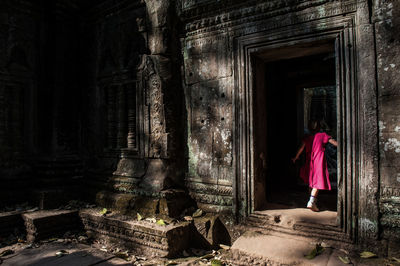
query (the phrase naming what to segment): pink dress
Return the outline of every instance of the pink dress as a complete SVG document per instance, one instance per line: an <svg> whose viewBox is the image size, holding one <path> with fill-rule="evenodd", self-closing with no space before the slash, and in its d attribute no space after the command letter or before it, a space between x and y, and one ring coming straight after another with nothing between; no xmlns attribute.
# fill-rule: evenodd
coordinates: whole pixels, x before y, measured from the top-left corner
<svg viewBox="0 0 400 266"><path fill-rule="evenodd" d="M324 190L331 190L331 185L329 180L329 176L325 154L325 146L328 142L331 137L325 133L316 133L315 135L311 135L304 137L303 142L305 143L306 155L306 161L305 165L301 168L300 172L300 176L305 183L309 184L309 187Z"/></svg>

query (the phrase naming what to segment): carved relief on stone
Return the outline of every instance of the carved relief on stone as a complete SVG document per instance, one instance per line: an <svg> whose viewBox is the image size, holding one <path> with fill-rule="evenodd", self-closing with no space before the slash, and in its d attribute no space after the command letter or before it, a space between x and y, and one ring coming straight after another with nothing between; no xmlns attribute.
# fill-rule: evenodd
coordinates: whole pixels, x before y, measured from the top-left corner
<svg viewBox="0 0 400 266"><path fill-rule="evenodd" d="M148 138L149 152L148 156L154 158L165 158L167 155L167 138L165 118L165 111L163 90L164 86L163 80L156 69L154 59L150 56L143 55L142 63L139 69L140 72L138 76L141 77L140 85L142 90L145 91L147 111L149 113L147 122L149 126L148 132L149 134Z"/></svg>
<svg viewBox="0 0 400 266"><path fill-rule="evenodd" d="M162 87L162 81L158 75L152 75L149 79L148 90L150 102L150 128L151 132L150 139L150 156L155 158L166 157L166 149L167 147L165 129L165 122L164 109Z"/></svg>

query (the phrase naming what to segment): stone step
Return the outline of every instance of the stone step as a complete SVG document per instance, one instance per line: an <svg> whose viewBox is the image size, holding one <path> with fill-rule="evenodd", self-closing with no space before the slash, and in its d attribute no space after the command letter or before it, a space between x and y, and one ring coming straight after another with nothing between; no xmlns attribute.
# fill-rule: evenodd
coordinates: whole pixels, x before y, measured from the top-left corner
<svg viewBox="0 0 400 266"><path fill-rule="evenodd" d="M250 226L255 230L268 235L285 234L294 237L299 236L313 239L316 241L323 241L328 242L333 245L337 245L342 243L351 244L352 242L346 234L339 227L335 225L335 218L333 213L321 214L315 214L305 210L298 209L293 211L287 210L275 210L259 212L256 212L250 215L246 221L246 224Z"/></svg>
<svg viewBox="0 0 400 266"><path fill-rule="evenodd" d="M325 248L322 254L310 260L304 257L305 255L315 248L316 244L307 238L293 238L288 235L284 236L267 235L248 231L237 239L233 244L227 261L234 265L305 265L309 266L313 265L317 266L322 265L345 265L340 261L339 256L349 256L338 249L328 247ZM347 247L341 246L339 247L349 251Z"/></svg>
<svg viewBox="0 0 400 266"><path fill-rule="evenodd" d="M73 230L77 230L81 228L81 224L77 210L43 210L30 213L23 213L22 216L23 220L24 220L27 233L27 242L33 242L44 239L61 235L68 231Z"/></svg>
<svg viewBox="0 0 400 266"><path fill-rule="evenodd" d="M139 221L131 217L123 216L115 214L106 216L100 214L99 210L93 209L80 210L80 215L85 229L87 233L95 238L121 247L127 249L133 250L141 254L145 254L166 257L173 257L181 254L183 250L187 249L190 245L191 237L193 228L193 224L189 222L181 222L176 224L160 225L143 220Z"/></svg>
<svg viewBox="0 0 400 266"><path fill-rule="evenodd" d="M325 230L314 228L310 225L304 226L300 224L296 224L291 228L274 224L262 224L256 219L249 218L247 224L255 228L261 230L265 230L267 234L268 231L284 233L295 236L297 235L306 237L310 237L318 239L322 239L334 241L343 241L351 243L351 240L347 238L347 237L344 233L335 231L330 231L329 229Z"/></svg>

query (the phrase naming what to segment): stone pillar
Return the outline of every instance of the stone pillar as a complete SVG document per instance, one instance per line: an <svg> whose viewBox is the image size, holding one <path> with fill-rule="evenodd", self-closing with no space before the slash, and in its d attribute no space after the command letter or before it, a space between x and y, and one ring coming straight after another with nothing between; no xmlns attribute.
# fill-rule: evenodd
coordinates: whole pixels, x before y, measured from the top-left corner
<svg viewBox="0 0 400 266"><path fill-rule="evenodd" d="M128 102L128 126L127 145L128 149L136 149L136 89L133 83L128 85L126 85L127 94Z"/></svg>
<svg viewBox="0 0 400 266"><path fill-rule="evenodd" d="M116 102L115 87L110 85L107 89L107 147L110 149L115 148L116 145L115 140L115 122Z"/></svg>
<svg viewBox="0 0 400 266"><path fill-rule="evenodd" d="M125 86L120 84L117 88L117 110L118 114L117 119L118 117L117 128L117 148L121 149L122 148L126 148L127 139L126 126L127 126L126 107Z"/></svg>

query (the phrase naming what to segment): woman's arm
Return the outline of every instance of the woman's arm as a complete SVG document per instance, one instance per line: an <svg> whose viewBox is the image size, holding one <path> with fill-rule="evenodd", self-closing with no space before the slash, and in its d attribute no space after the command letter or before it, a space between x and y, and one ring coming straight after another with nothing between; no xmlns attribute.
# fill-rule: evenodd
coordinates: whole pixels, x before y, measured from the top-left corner
<svg viewBox="0 0 400 266"><path fill-rule="evenodd" d="M303 141L302 144L297 153L295 157L296 158L292 158L293 163L295 163L295 162L299 157L300 155L303 151L305 147L305 143Z"/></svg>
<svg viewBox="0 0 400 266"><path fill-rule="evenodd" d="M329 143L330 143L336 147L338 146L338 145L337 141L331 138L330 140L329 138Z"/></svg>

